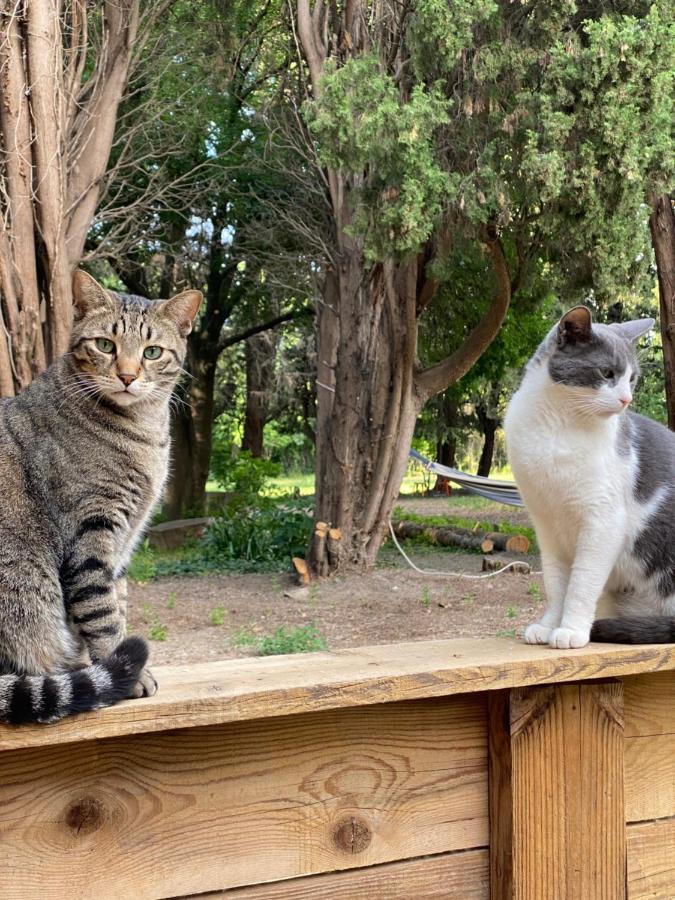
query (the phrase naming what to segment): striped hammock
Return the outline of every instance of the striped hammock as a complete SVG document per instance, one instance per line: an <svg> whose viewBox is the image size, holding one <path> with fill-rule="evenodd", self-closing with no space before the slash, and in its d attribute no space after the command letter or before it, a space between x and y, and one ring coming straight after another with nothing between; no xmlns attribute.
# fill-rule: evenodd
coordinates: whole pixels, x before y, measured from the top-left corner
<svg viewBox="0 0 675 900"><path fill-rule="evenodd" d="M466 474L428 459L412 448L408 455L427 470L446 478L456 484L487 499L497 502L520 507L524 505L514 482L504 480L492 479L480 476Z"/></svg>

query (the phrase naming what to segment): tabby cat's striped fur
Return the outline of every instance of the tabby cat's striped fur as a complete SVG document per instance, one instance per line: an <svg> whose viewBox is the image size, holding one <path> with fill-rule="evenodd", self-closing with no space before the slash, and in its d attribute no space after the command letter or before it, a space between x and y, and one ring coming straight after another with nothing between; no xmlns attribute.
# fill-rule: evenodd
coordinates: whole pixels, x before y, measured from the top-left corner
<svg viewBox="0 0 675 900"><path fill-rule="evenodd" d="M0 402L0 722L52 721L69 714L114 703L126 697L154 693L157 685L146 667L147 647L140 638L124 639L126 606L125 566L164 485L169 455L169 402L185 351L185 341L202 298L198 291L187 291L171 299L153 303L142 298L105 291L86 273L77 272L74 279L75 318L69 351L17 397Z"/></svg>

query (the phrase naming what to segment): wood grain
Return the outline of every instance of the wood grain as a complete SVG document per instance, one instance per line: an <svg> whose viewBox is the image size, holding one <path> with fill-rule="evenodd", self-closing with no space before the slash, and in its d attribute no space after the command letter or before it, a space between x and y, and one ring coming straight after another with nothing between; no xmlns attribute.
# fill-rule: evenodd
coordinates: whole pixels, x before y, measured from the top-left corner
<svg viewBox="0 0 675 900"><path fill-rule="evenodd" d="M237 660L156 669L161 691L153 697L70 718L52 726L0 727L0 750L89 740L97 738L289 715L400 700L451 695L547 683L577 681L675 669L675 645L645 646L593 645L577 650L558 651L505 639L429 641L284 657Z"/></svg>
<svg viewBox="0 0 675 900"><path fill-rule="evenodd" d="M502 702L503 713L499 714L497 697L491 701L490 732L501 730L501 736L490 735L490 814L510 821L491 822L491 897L495 900L531 900L536 897L594 900L618 900L625 896L625 827L623 793L623 742L622 685L618 682L514 689Z"/></svg>
<svg viewBox="0 0 675 900"><path fill-rule="evenodd" d="M624 684L625 710L625 732L627 737L663 734L675 734L675 679L669 673L643 674L642 675L626 678Z"/></svg>
<svg viewBox="0 0 675 900"><path fill-rule="evenodd" d="M485 846L487 842L487 744L485 699L481 695L408 702L166 732L72 745L8 751L0 755L0 837L3 861L0 871L0 896L5 900L71 900L170 897Z"/></svg>
<svg viewBox="0 0 675 900"><path fill-rule="evenodd" d="M333 873L204 894L193 900L365 900L467 900L489 900L488 869L488 849L479 849L453 853L422 859L391 863L340 873ZM175 900L191 900L185 896Z"/></svg>
<svg viewBox="0 0 675 900"><path fill-rule="evenodd" d="M675 816L675 734L658 735L627 738L625 746L625 770L626 822L637 822L651 819Z"/></svg>
<svg viewBox="0 0 675 900"><path fill-rule="evenodd" d="M672 900L675 896L675 820L669 820L629 825L627 829L627 876L629 900Z"/></svg>

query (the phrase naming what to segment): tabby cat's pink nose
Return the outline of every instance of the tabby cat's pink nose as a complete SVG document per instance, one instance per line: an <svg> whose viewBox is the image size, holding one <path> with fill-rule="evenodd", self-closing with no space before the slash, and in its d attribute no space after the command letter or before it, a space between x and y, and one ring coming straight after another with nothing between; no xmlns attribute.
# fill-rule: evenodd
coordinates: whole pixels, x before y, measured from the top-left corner
<svg viewBox="0 0 675 900"><path fill-rule="evenodd" d="M127 388L133 381L135 381L137 376L133 374L118 374L118 377Z"/></svg>

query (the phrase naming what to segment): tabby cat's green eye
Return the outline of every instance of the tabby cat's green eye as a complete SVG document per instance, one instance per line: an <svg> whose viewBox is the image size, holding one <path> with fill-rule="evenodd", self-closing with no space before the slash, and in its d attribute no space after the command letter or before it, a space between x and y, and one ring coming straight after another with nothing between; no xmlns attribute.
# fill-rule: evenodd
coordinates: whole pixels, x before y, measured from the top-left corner
<svg viewBox="0 0 675 900"><path fill-rule="evenodd" d="M96 341L96 347L101 351L108 354L112 353L115 349L115 345L113 341L105 338L97 338Z"/></svg>
<svg viewBox="0 0 675 900"><path fill-rule="evenodd" d="M162 348L158 346L149 346L145 348L143 355L146 359L151 360L156 360L161 356L162 352Z"/></svg>

